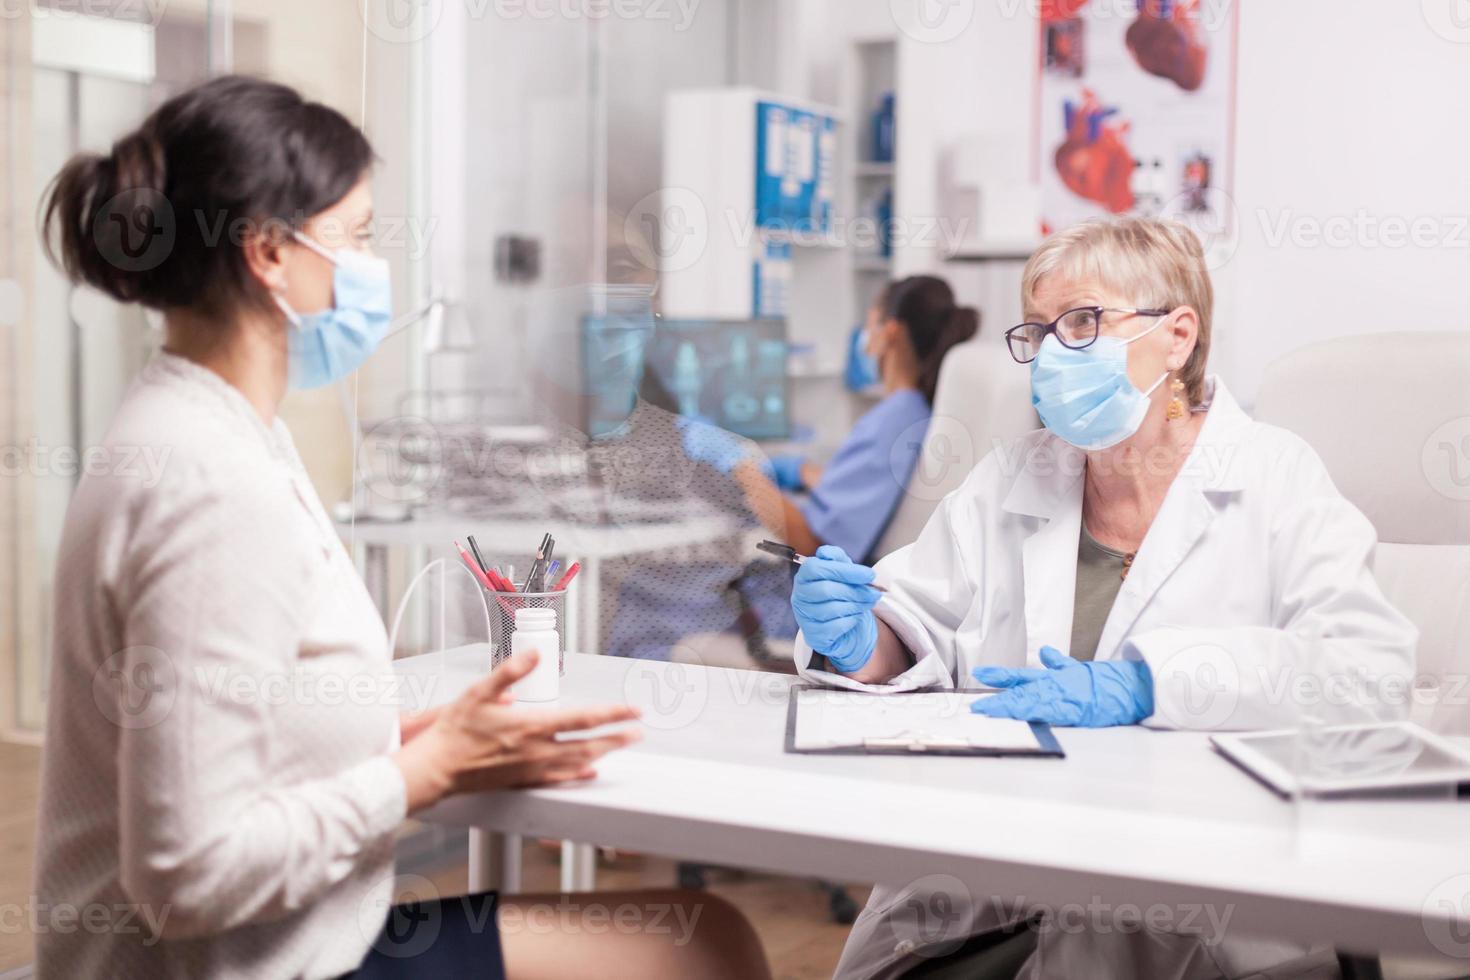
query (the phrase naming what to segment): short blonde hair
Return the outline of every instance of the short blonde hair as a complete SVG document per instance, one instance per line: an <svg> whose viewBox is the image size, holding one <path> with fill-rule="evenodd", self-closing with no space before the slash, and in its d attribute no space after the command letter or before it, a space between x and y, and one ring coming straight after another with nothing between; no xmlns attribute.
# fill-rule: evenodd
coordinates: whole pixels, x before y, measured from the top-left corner
<svg viewBox="0 0 1470 980"><path fill-rule="evenodd" d="M1027 262L1022 279L1022 305L1029 308L1042 279L1056 273L1071 281L1095 283L1128 297L1129 304L1144 308L1173 309L1187 305L1197 313L1199 326L1195 348L1179 374L1192 405L1204 402L1206 368L1211 338L1213 303L1213 288L1200 241L1192 231L1180 223L1155 218L1127 217L1089 220L1049 236Z"/></svg>

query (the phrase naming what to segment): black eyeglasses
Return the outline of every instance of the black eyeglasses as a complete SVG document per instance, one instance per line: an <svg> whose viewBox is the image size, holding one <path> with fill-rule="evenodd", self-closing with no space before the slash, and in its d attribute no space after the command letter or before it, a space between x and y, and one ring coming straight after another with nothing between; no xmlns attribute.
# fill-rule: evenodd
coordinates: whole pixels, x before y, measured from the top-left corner
<svg viewBox="0 0 1470 980"><path fill-rule="evenodd" d="M1108 308L1094 306L1076 308L1066 311L1049 324L1023 323L1008 330L1005 336L1011 356L1019 363L1027 364L1036 358L1046 337L1054 333L1064 346L1078 350L1087 348L1097 340L1103 313L1151 316L1165 316L1173 311L1160 309Z"/></svg>

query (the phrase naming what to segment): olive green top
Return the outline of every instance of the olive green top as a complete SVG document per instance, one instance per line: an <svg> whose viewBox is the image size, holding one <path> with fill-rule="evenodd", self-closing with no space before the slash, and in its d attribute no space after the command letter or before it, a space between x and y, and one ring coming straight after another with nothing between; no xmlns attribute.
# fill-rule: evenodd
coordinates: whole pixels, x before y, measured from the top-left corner
<svg viewBox="0 0 1470 980"><path fill-rule="evenodd" d="M1070 649L1070 656L1080 661L1093 660L1107 619L1122 584L1127 558L1125 554L1103 546L1090 535L1084 523L1080 534Z"/></svg>
<svg viewBox="0 0 1470 980"><path fill-rule="evenodd" d="M1078 660L1092 660L1110 611L1123 582L1123 573L1128 564L1126 554L1103 546L1088 533L1084 525L1080 532L1070 656ZM1013 980L1036 949L1036 931L1023 925L1009 930L998 930L971 937L956 950L925 959L904 975L905 980Z"/></svg>

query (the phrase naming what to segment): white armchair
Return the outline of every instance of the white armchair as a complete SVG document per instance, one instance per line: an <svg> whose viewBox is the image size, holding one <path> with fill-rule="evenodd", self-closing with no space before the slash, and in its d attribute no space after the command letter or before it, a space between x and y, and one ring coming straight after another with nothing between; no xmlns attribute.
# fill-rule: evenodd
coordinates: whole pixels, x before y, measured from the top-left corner
<svg viewBox="0 0 1470 980"><path fill-rule="evenodd" d="M1298 433L1318 451L1340 491L1372 520L1380 539L1374 571L1389 600L1421 629L1413 719L1444 735L1470 736L1470 332L1407 332L1349 337L1309 345L1282 358L1269 367L1258 397L1256 417Z"/></svg>

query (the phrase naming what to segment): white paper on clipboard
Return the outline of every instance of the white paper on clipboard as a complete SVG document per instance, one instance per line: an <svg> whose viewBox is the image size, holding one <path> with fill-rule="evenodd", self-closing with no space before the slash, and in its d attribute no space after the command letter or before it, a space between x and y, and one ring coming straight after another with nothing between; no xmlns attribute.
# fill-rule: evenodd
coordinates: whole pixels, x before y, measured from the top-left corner
<svg viewBox="0 0 1470 980"><path fill-rule="evenodd" d="M798 751L861 746L875 740L910 740L920 743L937 743L999 751L1022 751L1038 749L1038 739L1027 722L978 716L970 713L969 705L984 694L974 691L941 691L882 695L812 687L798 692L792 747Z"/></svg>

